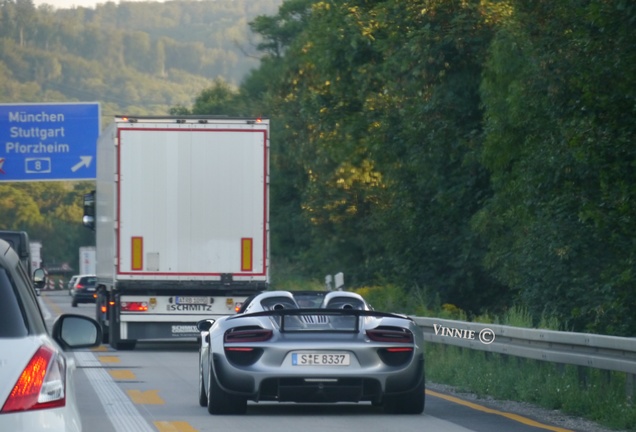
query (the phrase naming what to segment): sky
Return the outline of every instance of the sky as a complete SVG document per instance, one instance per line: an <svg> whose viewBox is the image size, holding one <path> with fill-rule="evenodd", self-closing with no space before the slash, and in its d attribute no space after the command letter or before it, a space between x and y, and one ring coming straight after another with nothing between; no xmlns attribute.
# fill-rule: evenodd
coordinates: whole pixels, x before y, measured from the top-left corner
<svg viewBox="0 0 636 432"><path fill-rule="evenodd" d="M36 7L42 4L48 4L53 6L57 8L71 8L75 6L88 7L95 7L96 4L101 3L105 3L110 0L33 0ZM148 0L123 0L126 1L150 1ZM118 4L121 0L112 0L113 2ZM154 1L159 1L163 2L165 0L151 0Z"/></svg>

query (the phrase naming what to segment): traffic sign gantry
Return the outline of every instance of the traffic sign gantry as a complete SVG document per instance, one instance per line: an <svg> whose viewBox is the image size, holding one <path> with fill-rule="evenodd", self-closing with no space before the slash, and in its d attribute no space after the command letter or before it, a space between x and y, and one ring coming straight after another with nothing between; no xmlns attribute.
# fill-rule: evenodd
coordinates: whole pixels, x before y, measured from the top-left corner
<svg viewBox="0 0 636 432"><path fill-rule="evenodd" d="M92 180L96 178L96 144L100 129L100 108L98 103L58 103L56 104L0 104L0 181Z"/></svg>

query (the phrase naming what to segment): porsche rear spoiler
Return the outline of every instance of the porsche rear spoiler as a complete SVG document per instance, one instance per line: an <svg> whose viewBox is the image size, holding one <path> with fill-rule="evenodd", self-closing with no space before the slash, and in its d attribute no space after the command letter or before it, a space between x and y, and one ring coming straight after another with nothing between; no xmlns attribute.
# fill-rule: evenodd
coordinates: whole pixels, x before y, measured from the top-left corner
<svg viewBox="0 0 636 432"><path fill-rule="evenodd" d="M403 315L374 311L350 309L299 308L301 309L280 309L244 314L239 314L229 317L228 320L232 320L253 317L270 317L274 318L279 326L281 332L295 332L318 331L323 332L327 331L336 332L358 332L360 325L359 317L393 318L402 319L413 321L410 317Z"/></svg>

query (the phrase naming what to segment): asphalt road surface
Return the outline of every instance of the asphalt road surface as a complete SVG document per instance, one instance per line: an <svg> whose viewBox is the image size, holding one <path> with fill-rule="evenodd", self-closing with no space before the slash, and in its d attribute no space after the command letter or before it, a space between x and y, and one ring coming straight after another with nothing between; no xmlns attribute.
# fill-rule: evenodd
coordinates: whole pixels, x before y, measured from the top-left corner
<svg viewBox="0 0 636 432"><path fill-rule="evenodd" d="M427 390L426 408L422 415L388 415L369 404L309 404L249 403L247 413L240 416L212 416L198 404L198 346L194 342L166 343L139 343L134 351L114 351L107 344L95 349L74 352L77 368L75 384L84 430L92 432L191 432L195 431L270 432L291 431L295 432L380 431L482 432L504 431L508 432L569 431L536 420L486 408L449 395ZM94 304L81 304L73 309L68 291L44 291L40 298L49 326L61 313L77 313L94 317Z"/></svg>

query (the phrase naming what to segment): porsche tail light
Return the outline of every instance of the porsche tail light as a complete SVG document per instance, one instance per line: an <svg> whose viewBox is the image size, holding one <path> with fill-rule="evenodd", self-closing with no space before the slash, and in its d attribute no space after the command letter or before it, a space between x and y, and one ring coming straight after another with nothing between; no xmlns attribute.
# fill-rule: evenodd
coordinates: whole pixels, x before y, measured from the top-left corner
<svg viewBox="0 0 636 432"><path fill-rule="evenodd" d="M259 327L238 327L229 330L224 334L224 343L234 343L257 342L262 342L271 339L273 334L272 330L266 329Z"/></svg>
<svg viewBox="0 0 636 432"><path fill-rule="evenodd" d="M225 353L228 360L232 363L239 366L248 366L253 364L260 358L263 353L263 348L244 346L233 346L234 343L240 343L263 342L271 339L274 331L256 326L247 326L234 328L227 331L224 336L225 347Z"/></svg>
<svg viewBox="0 0 636 432"><path fill-rule="evenodd" d="M367 330L366 333L370 340L378 342L403 343L414 343L413 335L408 329L404 329L399 327L378 327L376 328Z"/></svg>
<svg viewBox="0 0 636 432"><path fill-rule="evenodd" d="M66 365L64 359L56 353L54 349L48 346L41 346L21 374L0 412L4 413L52 408L65 406L66 401L65 386Z"/></svg>
<svg viewBox="0 0 636 432"><path fill-rule="evenodd" d="M406 347L402 348L383 348L378 350L378 354L380 358L386 365L396 367L404 365L410 361L413 357L414 350L410 347Z"/></svg>
<svg viewBox="0 0 636 432"><path fill-rule="evenodd" d="M261 357L264 352L262 348L240 347L231 347L225 346L225 355L229 362L238 366L249 366L253 364Z"/></svg>

